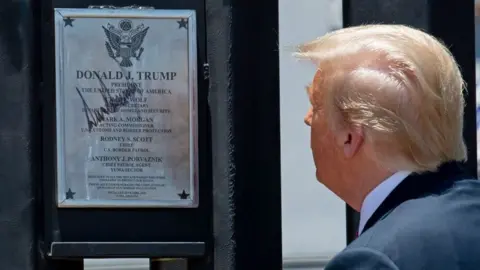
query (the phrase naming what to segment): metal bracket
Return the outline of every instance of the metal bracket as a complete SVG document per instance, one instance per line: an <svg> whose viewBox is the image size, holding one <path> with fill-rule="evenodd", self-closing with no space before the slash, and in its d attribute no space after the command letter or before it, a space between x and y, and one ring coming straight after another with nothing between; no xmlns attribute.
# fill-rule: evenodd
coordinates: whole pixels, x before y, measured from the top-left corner
<svg viewBox="0 0 480 270"><path fill-rule="evenodd" d="M154 7L150 6L142 6L134 5L122 7L118 7L111 5L91 5L87 7L91 9L137 9L141 10L146 9L155 9Z"/></svg>

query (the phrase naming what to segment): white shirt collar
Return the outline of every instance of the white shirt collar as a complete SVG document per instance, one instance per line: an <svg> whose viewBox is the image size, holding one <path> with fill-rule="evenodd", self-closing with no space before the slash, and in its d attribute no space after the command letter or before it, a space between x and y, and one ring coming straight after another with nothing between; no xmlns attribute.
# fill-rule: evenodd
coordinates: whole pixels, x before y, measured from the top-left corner
<svg viewBox="0 0 480 270"><path fill-rule="evenodd" d="M376 210L394 189L412 172L404 171L399 171L391 176L381 183L376 187L368 194L364 200L361 208L359 225L358 234L362 233L363 230L367 222Z"/></svg>

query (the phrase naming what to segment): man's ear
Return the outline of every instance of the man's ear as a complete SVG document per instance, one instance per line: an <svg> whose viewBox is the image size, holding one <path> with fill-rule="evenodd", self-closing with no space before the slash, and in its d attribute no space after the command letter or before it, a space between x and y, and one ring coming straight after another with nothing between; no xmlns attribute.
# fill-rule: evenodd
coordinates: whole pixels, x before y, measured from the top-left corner
<svg viewBox="0 0 480 270"><path fill-rule="evenodd" d="M340 137L338 139L339 146L343 148L343 151L346 158L350 158L352 157L357 153L364 142L364 132L362 127L353 127L348 129L341 133Z"/></svg>

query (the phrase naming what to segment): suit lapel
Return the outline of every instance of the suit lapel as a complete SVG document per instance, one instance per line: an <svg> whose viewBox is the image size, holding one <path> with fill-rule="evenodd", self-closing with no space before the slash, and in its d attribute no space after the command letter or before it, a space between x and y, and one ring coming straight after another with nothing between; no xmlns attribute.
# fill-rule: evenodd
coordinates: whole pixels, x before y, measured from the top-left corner
<svg viewBox="0 0 480 270"><path fill-rule="evenodd" d="M412 174L403 180L388 196L377 209L367 222L364 228L363 232L372 227L375 223L384 218L397 207L404 202L413 199L427 196L427 195L441 192L449 188L456 180L472 179L459 163L446 163L439 168L436 172L429 172L421 174Z"/></svg>

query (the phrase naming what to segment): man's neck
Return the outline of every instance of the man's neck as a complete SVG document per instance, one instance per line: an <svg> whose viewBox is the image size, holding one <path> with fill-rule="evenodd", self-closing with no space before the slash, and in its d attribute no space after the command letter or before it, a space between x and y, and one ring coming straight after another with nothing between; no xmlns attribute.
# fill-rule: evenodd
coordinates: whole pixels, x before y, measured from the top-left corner
<svg viewBox="0 0 480 270"><path fill-rule="evenodd" d="M360 212L360 217L359 228L358 232L361 233L364 227L368 220L382 203L395 188L412 172L404 171L400 171L395 173L383 181L369 192L363 201Z"/></svg>
<svg viewBox="0 0 480 270"><path fill-rule="evenodd" d="M369 164L366 164L362 166L356 166L356 170L352 170L349 174L355 177L348 177L356 187L355 189L351 189L347 190L350 191L349 196L343 196L344 200L354 209L358 212L360 212L364 201L368 194L383 182L394 174L396 173L377 166Z"/></svg>

